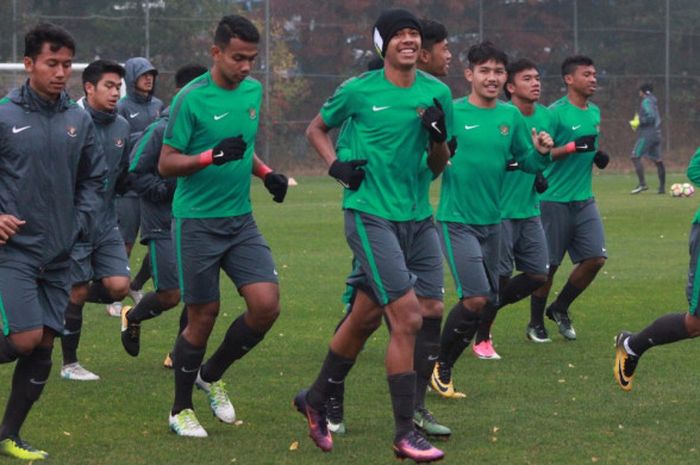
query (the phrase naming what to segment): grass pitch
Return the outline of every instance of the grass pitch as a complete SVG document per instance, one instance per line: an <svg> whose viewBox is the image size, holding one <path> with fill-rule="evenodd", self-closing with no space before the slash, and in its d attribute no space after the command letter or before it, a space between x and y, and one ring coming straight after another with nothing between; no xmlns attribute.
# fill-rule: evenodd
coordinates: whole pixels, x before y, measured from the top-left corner
<svg viewBox="0 0 700 465"><path fill-rule="evenodd" d="M391 463L392 418L383 367L387 333L383 327L371 338L347 382L346 406L347 436L336 436L332 454L322 454L307 437L304 419L291 408L291 399L298 389L311 384L326 352L328 339L342 312L340 296L352 256L344 241L339 186L328 178L301 178L282 205L275 204L257 181L253 190L256 219L272 248L281 278L282 315L261 345L224 375L241 424L232 427L218 422L211 415L202 392L195 392L195 410L211 437L200 440L179 438L168 432L167 419L173 393L172 373L160 366L174 339L180 309L143 323L141 355L135 360L124 353L119 340L119 320L105 315L103 306L87 305L79 355L82 364L102 377L100 382L69 382L59 378L61 350L55 348L52 378L21 433L27 441L50 452L52 464L306 464ZM610 259L594 283L572 306L572 316L579 339L566 343L549 321L552 344L533 344L524 338L530 303L525 302L503 309L492 330L501 361L480 361L467 350L454 369L456 387L468 394L465 400L444 400L429 392L426 404L440 420L453 429L453 438L439 445L446 451L446 464L698 464L697 417L699 402L694 388L700 383L695 343L684 342L650 350L640 363L632 393L623 393L612 377L613 337L620 329L638 330L666 311L687 311L684 289L688 260L687 236L698 198L678 199L646 192L634 197L627 193L636 184L633 176L606 174L594 178L594 187L605 226ZM229 323L243 311L243 304L229 280L222 278L223 307L208 350L214 350ZM7 399L13 366L0 366L0 403ZM455 303L453 280L446 276L446 309ZM560 290L571 267L567 262L557 274L554 290ZM144 249L136 248L131 269L138 267ZM682 174L670 175L668 185L685 180Z"/></svg>

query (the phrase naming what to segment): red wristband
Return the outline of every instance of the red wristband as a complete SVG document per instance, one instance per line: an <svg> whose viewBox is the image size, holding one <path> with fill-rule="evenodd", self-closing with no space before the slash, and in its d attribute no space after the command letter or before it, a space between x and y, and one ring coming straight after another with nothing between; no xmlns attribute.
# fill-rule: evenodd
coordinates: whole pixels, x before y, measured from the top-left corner
<svg viewBox="0 0 700 465"><path fill-rule="evenodd" d="M254 168L253 173L256 176L262 179L264 179L266 175L272 172L273 171L270 167L265 164L261 162L258 166Z"/></svg>
<svg viewBox="0 0 700 465"><path fill-rule="evenodd" d="M564 146L566 150L566 153L569 154L576 152L576 145L574 141L568 143Z"/></svg>
<svg viewBox="0 0 700 465"><path fill-rule="evenodd" d="M204 167L211 165L213 162L213 150L210 149L210 150L203 152L198 155L199 166Z"/></svg>

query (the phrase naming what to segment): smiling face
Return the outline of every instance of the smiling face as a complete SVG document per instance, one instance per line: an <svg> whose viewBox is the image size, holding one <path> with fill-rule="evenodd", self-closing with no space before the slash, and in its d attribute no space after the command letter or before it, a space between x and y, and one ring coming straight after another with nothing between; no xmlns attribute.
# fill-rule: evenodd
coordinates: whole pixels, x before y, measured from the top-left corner
<svg viewBox="0 0 700 465"><path fill-rule="evenodd" d="M24 56L24 63L25 69L29 76L30 87L39 94L43 98L50 100L56 100L65 88L72 71L72 63L74 52L70 49L66 47L61 47L53 52L51 43L44 42L41 51L34 59Z"/></svg>
<svg viewBox="0 0 700 465"><path fill-rule="evenodd" d="M410 69L414 67L418 59L418 54L421 48L421 36L419 31L415 29L406 27L400 30L391 38L386 48L385 63L397 69Z"/></svg>
<svg viewBox="0 0 700 465"><path fill-rule="evenodd" d="M465 71L465 78L471 83L472 93L470 96L470 102L473 98L475 104L489 106L494 105L502 89L507 77L505 65L492 59L488 61L468 67Z"/></svg>
<svg viewBox="0 0 700 465"><path fill-rule="evenodd" d="M447 38L443 41L435 43L429 50L424 48L420 49L420 55L418 65L419 68L424 71L435 76L443 77L448 75L449 68L451 61L452 55L449 49Z"/></svg>

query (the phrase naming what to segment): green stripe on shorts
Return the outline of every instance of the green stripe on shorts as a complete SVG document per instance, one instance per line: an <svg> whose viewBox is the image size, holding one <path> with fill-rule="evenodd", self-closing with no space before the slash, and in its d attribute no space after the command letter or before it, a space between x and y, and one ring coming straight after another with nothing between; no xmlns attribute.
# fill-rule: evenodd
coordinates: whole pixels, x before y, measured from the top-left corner
<svg viewBox="0 0 700 465"><path fill-rule="evenodd" d="M388 304L389 300L382 283L378 268L375 260L373 254L366 231L362 222L361 215L357 212L355 212L355 221L358 233L364 250L369 262L372 274L372 277L376 284L380 294L380 298L382 301L382 305Z"/></svg>
<svg viewBox="0 0 700 465"><path fill-rule="evenodd" d="M2 297L2 294L0 294L0 315L2 319L2 328L3 334L4 336L8 336L10 331L9 324L6 313Z"/></svg>
<svg viewBox="0 0 700 465"><path fill-rule="evenodd" d="M154 287L157 291L159 289L158 280L158 270L156 254L156 248L155 241L151 240L149 243L150 262L151 266L151 273Z"/></svg>
<svg viewBox="0 0 700 465"><path fill-rule="evenodd" d="M448 227L446 223L441 223L443 230L443 234L446 250L448 261L454 278L457 291L459 298L463 298L463 293L455 261L452 247L450 239L449 231Z"/></svg>
<svg viewBox="0 0 700 465"><path fill-rule="evenodd" d="M693 288L691 301L689 311L689 313L693 315L698 316L697 307L698 309L698 303L700 299L700 260L697 260L693 283Z"/></svg>
<svg viewBox="0 0 700 465"><path fill-rule="evenodd" d="M185 295L184 282L184 270L182 265L181 248L181 219L177 218L174 225L175 227L175 239L176 257L178 269L178 276L180 289L183 296Z"/></svg>

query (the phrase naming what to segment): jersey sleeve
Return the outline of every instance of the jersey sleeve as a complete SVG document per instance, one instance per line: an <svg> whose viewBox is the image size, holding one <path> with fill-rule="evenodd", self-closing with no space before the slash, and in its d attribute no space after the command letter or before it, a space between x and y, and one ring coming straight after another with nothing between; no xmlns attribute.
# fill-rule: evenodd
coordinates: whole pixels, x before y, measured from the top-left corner
<svg viewBox="0 0 700 465"><path fill-rule="evenodd" d="M445 114L445 118L446 128L448 133L447 138L448 142L454 134L454 130L453 126L454 120L453 101L452 96L450 89L445 86L445 92L438 99L442 107Z"/></svg>
<svg viewBox="0 0 700 465"><path fill-rule="evenodd" d="M347 81L337 88L334 94L324 104L320 111L321 118L328 127L337 127L342 125L344 121L351 117L355 108L354 101L354 91Z"/></svg>
<svg viewBox="0 0 700 465"><path fill-rule="evenodd" d="M137 192L149 201L156 203L169 201L172 197L176 184L176 178L169 178L165 179L160 176L157 169L160 152L162 147L164 122L155 122L146 131L144 135L132 152L132 162L130 167L130 171L134 177L134 187Z"/></svg>
<svg viewBox="0 0 700 465"><path fill-rule="evenodd" d="M693 156L691 160L687 169L687 176L691 182L692 182L700 187L700 149L699 147Z"/></svg>
<svg viewBox="0 0 700 465"><path fill-rule="evenodd" d="M518 163L521 170L530 173L534 174L545 169L551 162L551 155L542 156L533 145L531 133L532 129L527 127L527 123L520 112L516 110L513 120L513 135L511 141L511 154Z"/></svg>
<svg viewBox="0 0 700 465"><path fill-rule="evenodd" d="M190 140L194 132L196 120L192 110L188 103L187 94L180 93L174 100L172 109L164 136L163 143L169 145L182 153L185 153L190 144Z"/></svg>

